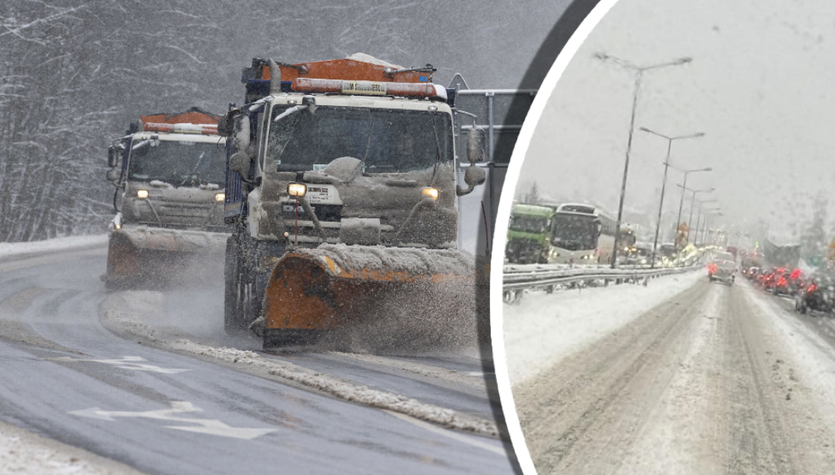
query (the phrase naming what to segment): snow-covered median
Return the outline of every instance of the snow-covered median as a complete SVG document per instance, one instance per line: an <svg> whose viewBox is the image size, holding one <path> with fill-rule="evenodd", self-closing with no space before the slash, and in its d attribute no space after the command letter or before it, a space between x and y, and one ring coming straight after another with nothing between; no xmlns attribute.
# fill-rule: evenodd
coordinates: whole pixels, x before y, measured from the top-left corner
<svg viewBox="0 0 835 475"><path fill-rule="evenodd" d="M108 238L107 234L96 235L76 236L50 239L41 241L8 243L9 242L0 242L0 258L24 255L36 254L60 251L76 248L91 247L99 245L104 246L107 244Z"/></svg>
<svg viewBox="0 0 835 475"><path fill-rule="evenodd" d="M69 475L73 474L96 475L140 475L141 473L125 465L99 456L75 447L69 446L56 441L38 436L32 433L14 426L0 423L0 474L41 475Z"/></svg>
<svg viewBox="0 0 835 475"><path fill-rule="evenodd" d="M563 357L589 345L628 323L653 307L689 288L700 279L706 278L704 272L695 271L687 273L662 277L650 281L648 286L636 285L623 285L560 291L550 294L539 292L528 293L517 305L503 305L503 327L509 378L514 386L537 375Z"/></svg>

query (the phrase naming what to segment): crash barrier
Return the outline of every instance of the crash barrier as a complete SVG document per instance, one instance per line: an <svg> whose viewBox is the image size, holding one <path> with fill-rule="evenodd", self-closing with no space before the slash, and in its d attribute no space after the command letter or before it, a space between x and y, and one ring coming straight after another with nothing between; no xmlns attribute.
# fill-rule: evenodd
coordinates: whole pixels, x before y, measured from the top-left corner
<svg viewBox="0 0 835 475"><path fill-rule="evenodd" d="M503 301L507 304L513 304L519 302L526 290L542 289L549 293L562 289L579 288L592 285L599 285L606 286L611 284L634 283L642 283L647 286L648 280L662 276L682 273L701 268L701 263L688 266L660 268L651 269L647 266L622 267L615 269L603 266L568 267L563 265L506 266L503 275Z"/></svg>

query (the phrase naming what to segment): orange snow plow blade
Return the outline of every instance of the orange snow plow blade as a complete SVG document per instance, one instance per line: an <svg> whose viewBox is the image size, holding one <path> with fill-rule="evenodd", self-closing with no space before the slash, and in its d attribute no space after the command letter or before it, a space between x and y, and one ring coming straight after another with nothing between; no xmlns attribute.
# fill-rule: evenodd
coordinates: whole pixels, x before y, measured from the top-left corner
<svg viewBox="0 0 835 475"><path fill-rule="evenodd" d="M222 265L211 266L212 261L222 262L222 253L224 249L226 235L221 233L205 233L143 229L138 229L114 231L109 240L105 285L109 288L155 288L192 277L189 273L222 273ZM195 260L205 264L195 265Z"/></svg>
<svg viewBox="0 0 835 475"><path fill-rule="evenodd" d="M288 252L276 263L265 292L264 305L265 330L264 348L296 343L308 343L330 331L382 321L393 322L395 313L410 320L438 314L445 318L463 311L465 321L469 318L475 326L474 294L476 270L473 256L458 251L370 246L323 245L316 249L305 249Z"/></svg>

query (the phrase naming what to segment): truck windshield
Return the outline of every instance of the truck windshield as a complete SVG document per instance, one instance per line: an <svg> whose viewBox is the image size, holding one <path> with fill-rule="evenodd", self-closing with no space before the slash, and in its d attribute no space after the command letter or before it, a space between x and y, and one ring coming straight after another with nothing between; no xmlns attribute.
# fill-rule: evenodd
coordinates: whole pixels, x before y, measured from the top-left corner
<svg viewBox="0 0 835 475"><path fill-rule="evenodd" d="M552 218L551 239L553 245L570 251L585 250L591 250L596 249L598 237L597 231L596 220L595 216L586 216L563 214L558 213Z"/></svg>
<svg viewBox="0 0 835 475"><path fill-rule="evenodd" d="M531 216L517 215L511 217L510 229L516 231L532 233L546 233L548 229L549 220L546 218Z"/></svg>
<svg viewBox="0 0 835 475"><path fill-rule="evenodd" d="M349 156L365 161L364 173L400 173L430 168L439 162L446 163L452 161L453 149L450 118L447 114L418 111L387 110L364 108L318 107L314 113L303 111L288 116L271 125L268 149L268 159L274 160L277 171L301 171L323 169L334 159ZM287 107L276 107L273 111L273 118L284 111Z"/></svg>
<svg viewBox="0 0 835 475"><path fill-rule="evenodd" d="M128 175L130 180L145 181L157 180L177 186L187 186L191 187L211 183L221 185L225 184L225 148L214 143L178 141L167 141L133 140L131 150Z"/></svg>

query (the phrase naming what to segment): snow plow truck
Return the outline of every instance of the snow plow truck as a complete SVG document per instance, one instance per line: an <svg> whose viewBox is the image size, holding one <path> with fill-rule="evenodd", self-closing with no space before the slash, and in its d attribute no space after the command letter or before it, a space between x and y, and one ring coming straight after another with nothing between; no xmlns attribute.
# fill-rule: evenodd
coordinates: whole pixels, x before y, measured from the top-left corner
<svg viewBox="0 0 835 475"><path fill-rule="evenodd" d="M226 139L217 134L217 123L220 116L193 108L181 113L145 115L109 147L107 179L116 185L112 204L117 213L111 224L106 272L104 279L107 288L140 288L155 287L188 277L188 271L196 261L203 263L218 262L216 272L221 273L226 241L229 234L223 221L223 211L226 153Z"/></svg>
<svg viewBox="0 0 835 475"><path fill-rule="evenodd" d="M477 265L474 256L457 248L458 216L457 199L484 182L485 172L474 164L484 158L485 133L475 126L467 133L469 166L464 173L465 187L457 183L452 104L455 91L431 83L434 67L404 68L364 55L355 55L346 59L290 64L256 58L242 73L247 93L244 106L231 108L218 124L220 133L227 136L228 162L224 217L233 230L226 247L225 329L230 333L251 330L263 337L264 348L312 343L340 328L388 320L392 313L407 311L422 318L453 319L475 324L474 286L486 290L487 260Z"/></svg>

